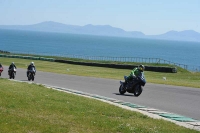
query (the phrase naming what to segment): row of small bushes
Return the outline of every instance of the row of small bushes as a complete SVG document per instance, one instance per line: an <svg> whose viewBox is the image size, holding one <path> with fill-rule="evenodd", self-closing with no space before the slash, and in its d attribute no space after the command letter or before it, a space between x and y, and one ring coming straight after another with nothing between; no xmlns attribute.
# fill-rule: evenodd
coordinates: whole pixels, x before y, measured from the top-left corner
<svg viewBox="0 0 200 133"><path fill-rule="evenodd" d="M133 69L134 67L138 67L133 65L119 64L110 64L96 63L84 62L80 62L65 60L53 60L56 62L65 63L78 65L93 66L104 67L111 68L126 69ZM167 67L151 66L145 66L145 70L148 71L162 72L173 73L177 73L177 68L175 67Z"/></svg>

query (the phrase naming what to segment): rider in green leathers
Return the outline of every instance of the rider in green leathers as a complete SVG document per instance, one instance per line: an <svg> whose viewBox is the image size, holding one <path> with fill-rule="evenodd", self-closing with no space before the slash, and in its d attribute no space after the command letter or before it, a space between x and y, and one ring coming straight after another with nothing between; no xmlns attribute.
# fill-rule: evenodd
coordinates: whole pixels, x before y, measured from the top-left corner
<svg viewBox="0 0 200 133"><path fill-rule="evenodd" d="M139 66L133 69L130 74L126 79L125 82L126 84L129 80L130 82L134 77L138 77L137 76L142 74L145 68L144 65L139 65Z"/></svg>

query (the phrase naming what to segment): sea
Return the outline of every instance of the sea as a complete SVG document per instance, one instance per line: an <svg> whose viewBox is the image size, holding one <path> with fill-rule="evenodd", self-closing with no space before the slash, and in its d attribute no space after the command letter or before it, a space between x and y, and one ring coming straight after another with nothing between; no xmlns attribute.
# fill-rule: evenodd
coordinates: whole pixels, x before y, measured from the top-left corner
<svg viewBox="0 0 200 133"><path fill-rule="evenodd" d="M24 31L20 30L8 30L0 29L0 50L12 52L17 53L26 53L48 55L52 55L68 57L73 55L86 56L91 56L114 57L130 57L153 58L158 58L176 63L183 64L200 69L200 42L175 41L150 39L136 38L117 37L99 36L92 35L76 34L60 33L48 32Z"/></svg>

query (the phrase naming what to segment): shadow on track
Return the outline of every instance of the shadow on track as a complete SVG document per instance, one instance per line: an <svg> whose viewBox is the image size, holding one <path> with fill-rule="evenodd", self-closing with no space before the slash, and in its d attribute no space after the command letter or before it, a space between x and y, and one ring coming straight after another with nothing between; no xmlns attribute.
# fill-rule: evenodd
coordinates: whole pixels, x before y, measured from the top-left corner
<svg viewBox="0 0 200 133"><path fill-rule="evenodd" d="M123 95L119 93L114 93L112 94L123 96L131 96L135 97L135 95L127 94L123 94Z"/></svg>
<svg viewBox="0 0 200 133"><path fill-rule="evenodd" d="M26 80L19 80L22 81L32 82L34 81L29 81L28 79Z"/></svg>

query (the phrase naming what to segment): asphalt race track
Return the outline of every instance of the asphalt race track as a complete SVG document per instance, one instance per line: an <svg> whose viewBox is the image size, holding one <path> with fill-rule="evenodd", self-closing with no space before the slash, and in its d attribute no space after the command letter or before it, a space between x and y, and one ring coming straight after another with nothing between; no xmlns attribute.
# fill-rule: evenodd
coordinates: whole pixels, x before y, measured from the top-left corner
<svg viewBox="0 0 200 133"><path fill-rule="evenodd" d="M38 71L37 72L34 83L41 83L56 86L77 90L85 92L99 95L129 102L136 104L145 106L165 111L181 115L195 119L200 120L200 89L196 88L182 87L166 85L163 85L147 83L144 88L143 92L139 97L135 97L134 95L129 93L125 93L125 95L120 95L118 89L119 91L119 80L106 79L100 78L87 77L68 75L51 73ZM28 81L26 75L26 69L17 69L17 74L15 80ZM7 69L9 68L4 66L4 70L2 74L2 78L8 78ZM122 77L123 80L123 74Z"/></svg>

